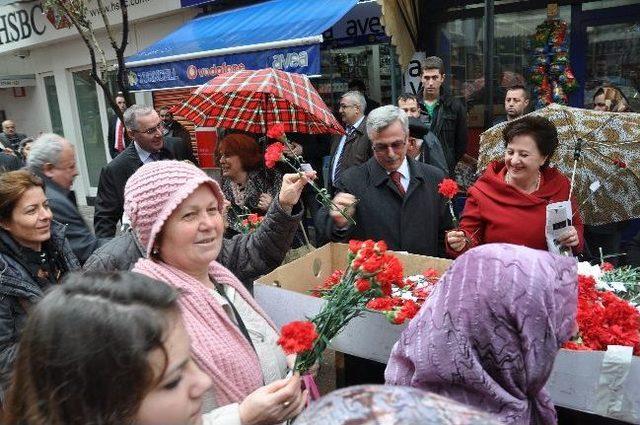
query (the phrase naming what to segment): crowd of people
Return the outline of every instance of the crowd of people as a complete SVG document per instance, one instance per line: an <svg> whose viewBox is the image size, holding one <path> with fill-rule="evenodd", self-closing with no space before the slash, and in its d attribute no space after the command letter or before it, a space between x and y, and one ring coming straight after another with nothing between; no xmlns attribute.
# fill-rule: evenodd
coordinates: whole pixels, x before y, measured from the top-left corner
<svg viewBox="0 0 640 425"><path fill-rule="evenodd" d="M77 172L74 144L51 132L30 140L16 132L13 121L3 122L0 191L0 387L2 422L11 425L137 424L141 425L216 424L276 424L295 419L297 424L377 423L378 418L393 418L394 423L509 424L554 424L557 420L553 404L544 388L559 348L576 332L577 270L575 258L589 245L575 199L569 199L569 179L550 164L559 143L556 127L545 118L525 115L529 102L527 88L515 85L505 92L504 159L492 163L470 186L457 227L437 187L445 177L455 177L465 154L468 139L465 105L444 92L444 64L440 58L428 57L422 67L423 93L399 96L398 105L372 106L357 83L340 98L338 111L346 133L325 141L331 157L323 174L316 157L309 160L316 170L290 174L284 169L266 169L263 163L264 136L227 130L219 144L220 183L199 169L188 134L168 109L126 104L123 95L115 99L123 114L109 122L109 149L113 158L100 172L92 230L78 209L72 188ZM391 250L456 259L394 347L386 368L359 379L388 384L350 387L334 393L307 408L309 394L298 374L290 372L296 359L285 355L277 344L278 328L252 297L252 281L278 267L293 246L306 216L311 222L316 244L354 239L384 240ZM575 218L555 242L566 249L564 257L547 252L544 211L549 203L571 200ZM629 109L612 87L595 91L594 107L620 113ZM265 216L253 233L238 232L230 223L248 212ZM308 188L310 180L322 181L338 209L320 205ZM294 155L312 155L319 140L293 134ZM346 357L346 367L364 360Z"/></svg>

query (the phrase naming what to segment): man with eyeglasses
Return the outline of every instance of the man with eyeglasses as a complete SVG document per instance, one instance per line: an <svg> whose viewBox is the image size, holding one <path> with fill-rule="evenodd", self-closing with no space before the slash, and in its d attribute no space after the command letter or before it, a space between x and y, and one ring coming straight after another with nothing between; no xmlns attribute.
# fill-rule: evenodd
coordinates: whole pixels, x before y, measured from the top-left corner
<svg viewBox="0 0 640 425"><path fill-rule="evenodd" d="M408 157L409 122L406 113L396 106L388 105L372 110L367 119L366 126L374 156L365 163L345 171L337 186L338 191L333 200L336 205L355 220L356 224L352 226L340 212L324 208L318 213L317 227L322 240L346 241L352 238L382 240L386 241L390 249L425 255L440 256L444 254L444 230L450 224L445 209L444 199L438 194L437 185L444 177L442 170Z"/></svg>
<svg viewBox="0 0 640 425"><path fill-rule="evenodd" d="M335 136L332 141L331 152L330 150L331 157L327 188L333 192L337 186L343 172L352 167L366 162L371 156L370 140L366 133L364 112L366 108L366 102L364 96L359 91L346 92L340 99L339 108L339 113L346 130L346 134L342 136Z"/></svg>
<svg viewBox="0 0 640 425"><path fill-rule="evenodd" d="M124 199L124 189L127 179L142 165L149 162L165 159L174 159L174 155L165 144L163 136L164 125L158 114L153 108L141 105L133 105L124 112L124 122L128 135L133 141L113 160L102 169L99 180L95 205L94 226L96 237L115 237L117 223L122 218Z"/></svg>

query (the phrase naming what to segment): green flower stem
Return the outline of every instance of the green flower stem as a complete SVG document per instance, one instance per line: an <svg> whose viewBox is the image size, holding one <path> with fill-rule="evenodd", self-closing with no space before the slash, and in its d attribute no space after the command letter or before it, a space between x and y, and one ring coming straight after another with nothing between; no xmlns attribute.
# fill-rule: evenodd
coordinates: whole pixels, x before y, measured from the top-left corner
<svg viewBox="0 0 640 425"><path fill-rule="evenodd" d="M346 209L342 209L337 206L330 198L326 189L318 187L313 181L309 181L308 183L317 194L316 199L324 206L330 210L334 210L340 213L351 225L355 225L357 223L355 221L350 215L346 214ZM302 177L303 175L301 168L300 162L298 158L294 156L296 164L293 164L283 155L281 159L284 162L297 173Z"/></svg>
<svg viewBox="0 0 640 425"><path fill-rule="evenodd" d="M455 215L453 208L452 200L450 199L449 198L447 202L448 204L449 210L452 218L452 222L454 226L454 228L458 228L458 220Z"/></svg>

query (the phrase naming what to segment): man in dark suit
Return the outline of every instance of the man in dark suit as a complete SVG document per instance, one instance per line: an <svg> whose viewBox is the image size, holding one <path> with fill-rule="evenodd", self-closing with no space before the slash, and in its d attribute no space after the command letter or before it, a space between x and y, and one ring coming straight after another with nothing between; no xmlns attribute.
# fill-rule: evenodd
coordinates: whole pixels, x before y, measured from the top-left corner
<svg viewBox="0 0 640 425"><path fill-rule="evenodd" d="M93 251L109 239L97 239L87 225L78 209L74 192L71 190L74 178L78 175L76 163L74 146L67 140L60 136L52 133L40 135L33 144L27 162L27 168L37 175L44 179L46 195L55 220L65 225L65 236L78 260L83 264Z"/></svg>
<svg viewBox="0 0 640 425"><path fill-rule="evenodd" d="M124 125L122 124L117 116L113 116L109 121L108 134L107 141L111 158L113 159L129 145L130 141L127 135ZM117 105L123 113L126 109L126 101L123 95L117 95L115 99Z"/></svg>
<svg viewBox="0 0 640 425"><path fill-rule="evenodd" d="M444 254L444 231L449 225L450 221L445 209L445 202L438 192L437 186L445 174L437 168L407 157L409 127L407 115L398 107L389 105L372 110L367 119L367 130L372 143L374 157L363 164L345 171L338 185L339 192L334 198L334 203L355 219L356 224L352 225L337 211L320 210L317 222L320 232L325 240L346 241L350 238L384 240L391 249L426 255L436 256Z"/></svg>
<svg viewBox="0 0 640 425"><path fill-rule="evenodd" d="M116 225L122 217L124 200L124 187L129 177L140 167L145 163L163 159L174 159L173 155L165 145L163 137L163 122L153 108L141 105L133 105L124 112L125 125L130 138L134 141L124 151L102 169L98 185L95 207L94 224L95 232L98 237L113 237L116 232Z"/></svg>
<svg viewBox="0 0 640 425"><path fill-rule="evenodd" d="M333 191L337 186L340 180L342 173L353 166L361 164L367 161L372 156L370 140L366 133L365 118L364 112L366 108L366 102L363 95L357 91L346 92L341 98L339 105L339 111L342 121L346 128L346 134L342 136L334 136L330 153L332 158L330 164L327 188Z"/></svg>

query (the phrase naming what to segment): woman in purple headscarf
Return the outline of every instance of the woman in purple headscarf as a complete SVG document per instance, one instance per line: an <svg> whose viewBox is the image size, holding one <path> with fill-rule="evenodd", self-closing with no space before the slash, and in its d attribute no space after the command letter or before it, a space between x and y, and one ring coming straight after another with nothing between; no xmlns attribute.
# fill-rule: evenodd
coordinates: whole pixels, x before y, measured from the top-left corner
<svg viewBox="0 0 640 425"><path fill-rule="evenodd" d="M473 249L457 259L440 281L417 317L413 319L394 347L385 374L387 384L411 386L434 392L494 414L507 424L526 425L545 425L558 423L551 398L543 388L550 374L557 351L571 336L574 330L577 304L577 263L573 258L553 255L547 252L508 244L488 244Z"/></svg>

